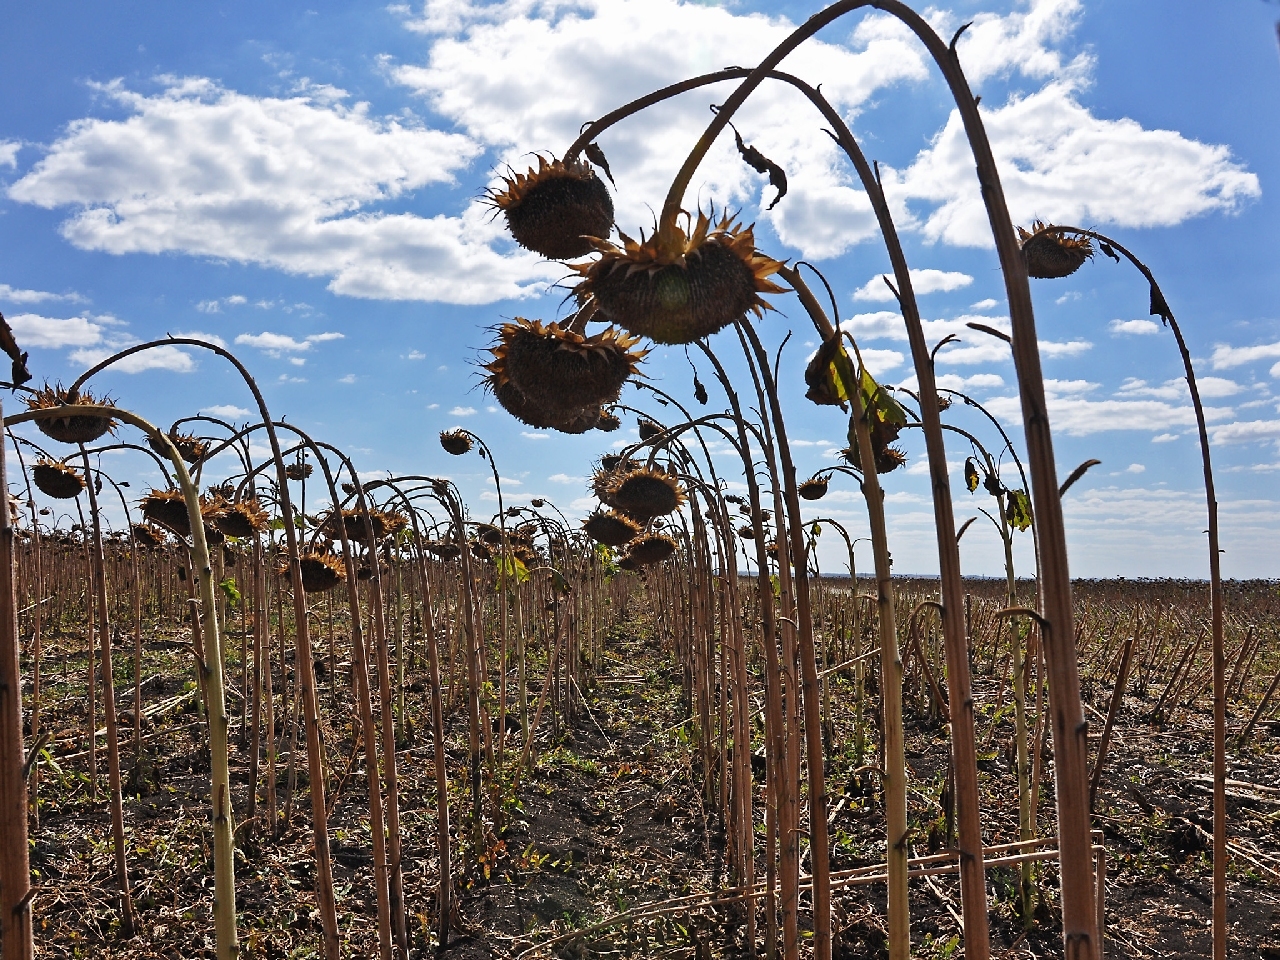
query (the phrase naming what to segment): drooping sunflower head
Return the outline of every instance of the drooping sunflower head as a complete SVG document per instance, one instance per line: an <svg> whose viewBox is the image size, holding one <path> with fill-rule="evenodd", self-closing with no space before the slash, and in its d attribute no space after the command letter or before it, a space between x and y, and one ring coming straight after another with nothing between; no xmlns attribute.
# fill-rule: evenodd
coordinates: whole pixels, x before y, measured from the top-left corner
<svg viewBox="0 0 1280 960"><path fill-rule="evenodd" d="M270 518L256 498L249 498L233 503L227 503L213 521L217 529L227 536L238 538L249 538L256 532L263 531L269 526Z"/></svg>
<svg viewBox="0 0 1280 960"><path fill-rule="evenodd" d="M517 317L513 322L504 324L498 330L498 342L489 349L495 359L484 366L498 382L510 382L531 404L563 411L579 411L585 407L614 402L627 378L637 372L639 363L649 351L634 349L638 339L612 327L592 336L587 336L554 322L547 325Z"/></svg>
<svg viewBox="0 0 1280 960"><path fill-rule="evenodd" d="M152 489L141 501L143 517L148 520L161 525L183 536L190 534L190 525L183 492L177 489Z"/></svg>
<svg viewBox="0 0 1280 960"><path fill-rule="evenodd" d="M592 246L588 238L608 237L613 223L613 204L607 188L588 163L576 159L566 162L554 159L549 162L539 154L537 167L503 178L503 187L489 190L487 197L492 206L504 213L510 233L520 245L549 259L572 259L591 253Z"/></svg>
<svg viewBox="0 0 1280 960"><path fill-rule="evenodd" d="M304 590L309 593L317 593L330 591L347 578L345 567L339 558L332 554L310 553L300 557L301 577Z"/></svg>
<svg viewBox="0 0 1280 960"><path fill-rule="evenodd" d="M906 454L900 447L889 445L880 450L876 451L876 468L878 474L885 474L893 471L906 464L907 460Z"/></svg>
<svg viewBox="0 0 1280 960"><path fill-rule="evenodd" d="M749 311L759 315L771 307L759 294L786 292L768 278L783 265L755 249L753 226L741 227L728 215L715 224L701 210L691 231L673 223L638 242L624 235L622 247L602 239L594 242L601 255L589 263L572 268L583 276L574 292L580 302L594 304L601 314L631 333L667 344L691 343L744 317Z"/></svg>
<svg viewBox="0 0 1280 960"><path fill-rule="evenodd" d="M621 419L610 411L602 410L596 425L596 429L605 432L613 432L619 429L621 425Z"/></svg>
<svg viewBox="0 0 1280 960"><path fill-rule="evenodd" d="M151 527L145 524L133 524L132 529L134 540L139 546L150 548L157 546L164 542L163 534Z"/></svg>
<svg viewBox="0 0 1280 960"><path fill-rule="evenodd" d="M209 444L193 435L170 432L168 437L177 450L180 457L189 464L194 464L203 459L209 450ZM148 436L148 444L159 456L167 456L164 445L156 438Z"/></svg>
<svg viewBox="0 0 1280 960"><path fill-rule="evenodd" d="M1029 231L1019 227L1018 234L1029 277L1051 279L1062 278L1072 275L1095 253L1090 237L1061 231L1054 227L1037 220Z"/></svg>
<svg viewBox="0 0 1280 960"><path fill-rule="evenodd" d="M616 508L637 519L647 520L674 512L685 502L686 494L678 480L658 467L645 466L623 473L615 473L608 486L608 491Z"/></svg>
<svg viewBox="0 0 1280 960"><path fill-rule="evenodd" d="M660 534L652 534L631 542L627 548L626 553L623 559L631 561L636 567L644 566L663 561L672 555L677 550L677 544L675 540L668 536Z"/></svg>
<svg viewBox="0 0 1280 960"><path fill-rule="evenodd" d="M601 407L597 404L568 409L541 405L527 397L508 379L492 373L482 381L500 406L519 421L531 427L542 429L553 429L568 434L581 434L593 429L599 421Z"/></svg>
<svg viewBox="0 0 1280 960"><path fill-rule="evenodd" d="M38 420L36 424L38 429L47 436L65 443L89 443L114 430L115 422L108 417L82 415L69 412L58 417ZM74 396L59 384L50 386L47 382L41 389L26 397L27 410L40 410L64 407L71 411L77 406L114 406L108 398L96 398L83 389Z"/></svg>
<svg viewBox="0 0 1280 960"><path fill-rule="evenodd" d="M57 499L75 499L85 488L85 481L81 474L61 461L55 461L42 458L32 466L32 479L38 489L50 497Z"/></svg>
<svg viewBox="0 0 1280 960"><path fill-rule="evenodd" d="M817 474L799 484L797 491L800 497L813 501L822 499L828 491L829 483L829 477Z"/></svg>
<svg viewBox="0 0 1280 960"><path fill-rule="evenodd" d="M460 456L469 452L473 446L472 438L466 431L459 429L451 431L442 431L439 436L440 443L444 450L453 456Z"/></svg>
<svg viewBox="0 0 1280 960"><path fill-rule="evenodd" d="M285 472L287 479L294 481L301 481L311 476L314 467L309 463L303 462L302 463L294 462L286 465Z"/></svg>
<svg viewBox="0 0 1280 960"><path fill-rule="evenodd" d="M596 541L611 547L620 547L634 539L641 531L641 526L629 517L614 511L593 513L583 524L584 531Z"/></svg>

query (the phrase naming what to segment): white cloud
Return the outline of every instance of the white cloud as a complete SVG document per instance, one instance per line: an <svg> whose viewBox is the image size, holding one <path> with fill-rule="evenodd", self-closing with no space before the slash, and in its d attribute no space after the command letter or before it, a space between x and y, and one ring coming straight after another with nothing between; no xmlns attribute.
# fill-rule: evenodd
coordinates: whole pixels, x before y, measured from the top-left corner
<svg viewBox="0 0 1280 960"><path fill-rule="evenodd" d="M402 357L404 359L416 361L425 359L427 355L416 349L414 349Z"/></svg>
<svg viewBox="0 0 1280 960"><path fill-rule="evenodd" d="M1128 320L1113 319L1109 324L1109 329L1113 336L1120 335L1148 335L1160 333L1160 325L1148 319L1139 318Z"/></svg>
<svg viewBox="0 0 1280 960"><path fill-rule="evenodd" d="M1270 440L1280 440L1280 420L1266 421L1257 420L1231 423L1213 427L1210 432L1213 443L1228 444Z"/></svg>
<svg viewBox="0 0 1280 960"><path fill-rule="evenodd" d="M196 309L201 312L210 313L220 313L223 305L230 306L239 306L247 303L247 298L242 295L235 294L221 299L212 299L200 301L196 305ZM260 301L258 305L260 306L264 303Z"/></svg>
<svg viewBox="0 0 1280 960"><path fill-rule="evenodd" d="M868 348L863 348L860 352L867 369L872 375L878 377L883 373L901 366L905 358L903 354L897 351Z"/></svg>
<svg viewBox="0 0 1280 960"><path fill-rule="evenodd" d="M998 301L992 298L988 298L979 301L971 305L969 309L979 312L990 310L998 305Z"/></svg>
<svg viewBox="0 0 1280 960"><path fill-rule="evenodd" d="M0 166L12 168L16 168L17 164L17 153L21 147L21 143L17 141L0 141Z"/></svg>
<svg viewBox="0 0 1280 960"><path fill-rule="evenodd" d="M1125 472L1132 474L1140 474L1145 472L1146 468L1144 464L1133 463L1128 466Z"/></svg>
<svg viewBox="0 0 1280 960"><path fill-rule="evenodd" d="M548 477L549 482L570 484L571 483L586 483L585 479L581 477L568 475L563 473L558 473Z"/></svg>
<svg viewBox="0 0 1280 960"><path fill-rule="evenodd" d="M1189 399L1190 394L1184 378L1173 378L1158 386L1150 386L1143 380L1129 377L1122 384L1118 392L1120 396L1129 397L1147 396L1169 401ZM1243 388L1236 382L1228 379L1215 377L1204 377L1196 379L1201 398L1213 399L1233 396L1241 392Z"/></svg>
<svg viewBox="0 0 1280 960"><path fill-rule="evenodd" d="M251 346L264 351L270 356L277 358L286 353L309 351L314 344L344 338L344 334L332 332L310 335L301 340L297 340L287 335L266 331L260 334L240 334L235 339L235 344ZM300 358L290 358L296 363Z"/></svg>
<svg viewBox="0 0 1280 960"><path fill-rule="evenodd" d="M35 167L8 188L10 198L48 208L79 208L62 225L63 236L79 247L122 254L175 251L270 266L296 274L329 276L332 291L353 296L476 303L538 291L557 271L531 255L504 256L490 248L500 233L475 203L460 216L425 216L369 210L368 206L395 201L433 183L449 182L482 148L467 137L371 117L366 104L345 105L341 96L317 96L315 90L288 99L247 96L202 78L171 79L165 90L151 97L128 90L118 82L97 88L129 114L124 120L76 120Z"/></svg>
<svg viewBox="0 0 1280 960"><path fill-rule="evenodd" d="M928 268L910 271L912 287L917 296L937 292L948 292L969 286L974 281L972 276L961 272L947 271ZM852 298L862 301L888 302L895 299L893 293L884 282L882 275L876 275L855 291Z"/></svg>
<svg viewBox="0 0 1280 960"><path fill-rule="evenodd" d="M119 372L134 374L152 370L166 370L178 373L192 373L195 369L195 362L191 355L177 347L165 345L161 345L128 356L114 363L109 369ZM73 351L70 355L71 362L87 367L97 364L122 348L125 345L114 345L108 349L84 348Z"/></svg>
<svg viewBox="0 0 1280 960"><path fill-rule="evenodd" d="M550 434L544 432L522 431L521 436L531 440L546 440L550 439Z"/></svg>
<svg viewBox="0 0 1280 960"><path fill-rule="evenodd" d="M200 331L176 331L172 334L176 338L180 338L202 340L224 348L228 345L223 338L216 334Z"/></svg>
<svg viewBox="0 0 1280 960"><path fill-rule="evenodd" d="M1042 355L1051 358L1077 356L1091 349L1093 345L1090 341L1077 339L1072 341L1060 342L1043 340L1039 341L1039 348Z"/></svg>
<svg viewBox="0 0 1280 960"><path fill-rule="evenodd" d="M1262 344L1246 347L1235 347L1225 344L1217 344L1212 355L1212 365L1215 370L1240 366L1254 361L1280 358L1280 341L1272 343Z"/></svg>
<svg viewBox="0 0 1280 960"><path fill-rule="evenodd" d="M245 408L230 404L222 404L201 408L200 413L228 420L241 420L250 417L250 411Z"/></svg>
<svg viewBox="0 0 1280 960"><path fill-rule="evenodd" d="M7 284L0 283L0 299L11 303L30 304L51 301L63 301L77 303L83 303L87 302L86 298L76 293L60 294L36 290L15 288Z"/></svg>
<svg viewBox="0 0 1280 960"><path fill-rule="evenodd" d="M348 374L338 378L338 382L344 384L355 384L357 377L353 374Z"/></svg>
<svg viewBox="0 0 1280 960"><path fill-rule="evenodd" d="M1162 433L1152 438L1152 442L1157 443L1163 443L1175 441L1181 438L1178 434L1170 433Z"/></svg>
<svg viewBox="0 0 1280 960"><path fill-rule="evenodd" d="M1278 362L1270 368L1269 373L1271 377L1276 378L1280 378L1280 362Z"/></svg>
<svg viewBox="0 0 1280 960"><path fill-rule="evenodd" d="M1045 381L1046 400L1053 429L1071 436L1086 436L1117 430L1153 431L1166 435L1171 427L1195 427L1194 411L1190 404L1178 405L1155 399L1090 399L1085 395L1098 390L1099 384L1081 380L1063 381L1050 379ZM1021 406L1018 396L989 398L984 404L996 417L1009 424L1021 424ZM1230 420L1234 412L1229 408L1205 407L1206 421ZM1229 429L1237 425L1229 424L1214 430Z"/></svg>
<svg viewBox="0 0 1280 960"><path fill-rule="evenodd" d="M474 415L477 411L476 408L468 406L456 406L449 411L449 415L462 417Z"/></svg>
<svg viewBox="0 0 1280 960"><path fill-rule="evenodd" d="M7 318L16 339L22 348L44 348L57 349L69 346L84 347L99 343L103 337L103 325L94 318L85 316L62 319L50 318L34 314L21 314Z"/></svg>
<svg viewBox="0 0 1280 960"><path fill-rule="evenodd" d="M473 200L431 217L408 210L404 202L418 190L448 184L486 152L520 168L533 150L562 150L583 123L642 93L728 62L754 63L794 27L785 17L734 13L733 5L656 0L432 0L418 10L401 3L391 8L424 43L418 63L382 61L388 77L422 98L450 132L375 115L336 88L302 82L293 96L257 98L200 78L166 78L164 90L147 96L115 83L97 88L125 113L122 119L75 120L36 165L7 189L12 200L68 211L62 235L81 248L117 253L177 251L327 278L331 291L347 296L477 303L542 293L564 270L513 247L482 204ZM1257 181L1226 149L1123 119L1096 118L1079 100L1093 61L1062 52L1081 10L1080 0L1032 0L1003 15L979 13L960 43L960 57L973 81L1019 73L1030 92L983 106L1014 217L1139 226L1169 225L1209 211L1230 211L1259 193ZM774 192L736 156L730 137L720 137L698 172L685 206L714 200L770 222L783 244L811 259L831 257L878 233L867 198L818 121L796 123L812 107L788 86L765 82L736 118L745 138L787 170L792 192L773 212L761 209ZM902 171L880 168L902 231L953 244L990 245L987 220L956 115ZM939 85L921 45L894 18L872 13L839 38L809 40L803 51L805 74L850 121L892 85ZM601 138L618 182L618 223L630 233L648 225L680 160L706 124L706 106L730 89L725 83L636 115ZM950 15L934 11L933 21L954 28Z"/></svg>
<svg viewBox="0 0 1280 960"><path fill-rule="evenodd" d="M1024 96L1015 96L1005 105L983 110L983 119L999 168L1010 211L1015 222L1025 223L1036 217L1058 223L1112 224L1129 228L1167 226L1213 211L1232 212L1261 193L1257 177L1234 160L1228 147L1200 143L1169 130L1146 130L1133 120L1097 118L1076 99L1082 84L1075 79L1058 79ZM916 224L926 238L961 246L991 247L989 220L977 186L972 154L956 111L930 145L903 172L880 167L888 193L929 206Z"/></svg>

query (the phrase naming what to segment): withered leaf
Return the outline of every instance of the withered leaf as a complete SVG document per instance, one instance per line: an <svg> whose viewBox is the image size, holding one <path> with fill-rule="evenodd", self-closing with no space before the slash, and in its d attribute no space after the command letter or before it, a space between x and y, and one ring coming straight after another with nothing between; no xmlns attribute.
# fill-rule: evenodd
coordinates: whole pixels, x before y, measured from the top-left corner
<svg viewBox="0 0 1280 960"><path fill-rule="evenodd" d="M757 148L745 144L735 126L734 133L737 147L742 157L746 163L758 172L769 175L769 184L777 189L777 194L767 209L771 210L786 194L788 190L787 177L782 168L762 154Z"/></svg>
<svg viewBox="0 0 1280 960"><path fill-rule="evenodd" d="M584 151L585 155L589 161L598 167L603 170L612 185L617 186L613 178L605 155L597 143L591 142L586 145Z"/></svg>

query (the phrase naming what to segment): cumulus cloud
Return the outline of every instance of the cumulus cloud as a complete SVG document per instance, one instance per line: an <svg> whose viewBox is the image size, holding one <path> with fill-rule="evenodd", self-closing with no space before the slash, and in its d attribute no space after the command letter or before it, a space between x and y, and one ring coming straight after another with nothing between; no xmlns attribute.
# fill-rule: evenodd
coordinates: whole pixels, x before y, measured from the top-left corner
<svg viewBox="0 0 1280 960"><path fill-rule="evenodd" d="M42 160L7 190L12 199L48 208L78 207L60 230L77 247L120 254L175 251L271 266L293 273L331 277L330 289L353 296L476 303L540 290L553 275L531 255L504 256L491 247L500 235L477 206L455 217L376 212L368 207L394 201L430 184L448 183L483 149L468 137L372 117L367 104L346 105L340 91L318 96L313 91L288 98L255 97L228 90L205 78L172 79L162 92L148 97L114 82L97 88L130 114L123 120L82 119L73 123Z"/></svg>
<svg viewBox="0 0 1280 960"><path fill-rule="evenodd" d="M937 292L948 292L969 286L973 281L973 277L965 273L927 268L918 270L910 270L912 287L917 296ZM893 293L885 283L881 275L876 275L853 293L854 300L885 302L895 299Z"/></svg>
<svg viewBox="0 0 1280 960"><path fill-rule="evenodd" d="M103 341L104 325L100 319L84 316L61 319L32 314L20 314L7 318L16 340L24 348L41 348L58 349L70 346L81 347L93 345Z"/></svg>
<svg viewBox="0 0 1280 960"><path fill-rule="evenodd" d="M0 141L0 166L15 168L17 165L17 153L21 147L21 143L17 141Z"/></svg>
<svg viewBox="0 0 1280 960"><path fill-rule="evenodd" d="M1087 436L1116 430L1134 430L1167 433L1170 427L1191 427L1195 425L1194 411L1190 404L1178 405L1161 400L1112 398L1095 400L1086 395L1097 391L1100 384L1082 380L1064 381L1050 379L1045 381L1046 400L1053 429L1071 436ZM988 399L984 405L1002 421L1021 424L1021 404L1016 395ZM1205 407L1205 415L1208 422L1232 419L1235 411L1226 407ZM1229 429L1229 424L1219 429Z"/></svg>
<svg viewBox="0 0 1280 960"><path fill-rule="evenodd" d="M1216 344L1211 360L1214 369L1226 369L1261 360L1268 360L1280 357L1280 341L1272 343L1261 344L1244 347L1235 347L1225 344Z"/></svg>
<svg viewBox="0 0 1280 960"><path fill-rule="evenodd" d="M1113 336L1122 335L1150 335L1158 333L1160 329L1160 325L1148 319L1139 318L1128 320L1115 319L1109 322L1109 329Z"/></svg>
<svg viewBox="0 0 1280 960"><path fill-rule="evenodd" d="M1263 420L1235 422L1214 427L1211 431L1211 439L1214 443L1229 444L1270 440L1280 440L1280 420L1263 421Z"/></svg>
<svg viewBox="0 0 1280 960"><path fill-rule="evenodd" d="M32 304L53 301L62 301L76 303L83 303L87 302L86 298L76 293L59 294L43 291L15 288L7 284L0 283L0 299L11 303L26 304Z"/></svg>
<svg viewBox="0 0 1280 960"><path fill-rule="evenodd" d="M235 344L251 346L266 352L271 357L278 358L285 354L309 351L314 344L345 338L342 333L332 332L310 335L299 341L290 336L266 331L259 334L240 334L235 339Z"/></svg>
<svg viewBox="0 0 1280 960"><path fill-rule="evenodd" d="M562 150L583 123L642 93L729 62L754 63L795 26L784 17L680 0L430 0L422 7L398 4L391 9L423 44L422 54L405 61L383 58L386 76L422 99L442 129L377 115L335 87L302 84L295 96L252 96L201 78L167 78L158 94L138 93L117 82L97 88L125 117L75 120L37 163L7 189L11 199L70 212L61 231L77 247L122 254L178 251L327 278L332 292L348 296L477 304L542 293L564 270L514 247L480 202L451 194L453 207L429 217L413 211L408 201L421 191L455 187L459 173L481 157L520 166L534 150ZM1013 216L1140 227L1172 224L1210 211L1232 211L1259 193L1258 180L1221 145L1199 143L1170 130L1146 130L1130 119L1097 116L1080 100L1092 70L1091 56L1064 52L1081 11L1081 0L1031 0L1004 14L978 12L958 48L968 76L978 85L1017 73L1028 91L1006 98L989 91L983 107ZM769 222L782 244L810 259L830 258L877 234L875 217L846 160L821 130L811 107L793 88L767 81L736 118L744 137L787 170L792 192L773 212L762 207L774 192L736 156L730 137L720 137L693 181L686 207L715 201ZM891 86L940 84L920 44L893 18L873 13L803 47L803 72L850 122ZM958 118L955 114L902 170L880 168L901 230L950 244L989 246L989 229ZM727 83L646 110L600 137L618 182L618 223L630 233L647 226L678 164L707 122L706 104L724 99ZM947 34L959 24L956 16L935 10L929 16ZM5 145L0 163L15 165L17 147Z"/></svg>
<svg viewBox="0 0 1280 960"><path fill-rule="evenodd" d="M462 417L474 415L477 411L476 408L468 406L456 406L449 411L449 415Z"/></svg>
<svg viewBox="0 0 1280 960"><path fill-rule="evenodd" d="M201 408L200 413L228 420L240 420L249 417L251 413L248 409L231 404L222 404Z"/></svg>
<svg viewBox="0 0 1280 960"><path fill-rule="evenodd" d="M1040 89L983 113L1013 220L1024 223L1036 218L1062 223L1112 224L1130 228L1169 226L1212 211L1231 212L1261 193L1258 178L1233 159L1228 147L1200 143L1168 130L1147 130L1133 120L1097 118L1078 100L1079 82L1055 79ZM920 211L916 223L927 239L960 246L992 247L988 216L978 188L971 152L958 113L953 111L943 129L904 171L882 170L887 190Z"/></svg>
<svg viewBox="0 0 1280 960"><path fill-rule="evenodd" d="M1164 400L1174 401L1188 400L1190 396L1185 378L1173 378L1157 386L1150 385L1145 380L1134 378L1127 378L1122 384L1118 392L1123 397L1152 397ZM1197 385L1202 398L1209 399L1234 396L1244 389L1241 385L1229 379L1214 377L1197 377Z"/></svg>
<svg viewBox="0 0 1280 960"><path fill-rule="evenodd" d="M162 345L127 356L110 367L112 371L134 374L152 370L165 370L178 373L189 373L195 371L196 365L191 355L175 346ZM104 348L86 348L73 351L70 355L71 362L84 367L95 365L128 344L122 344Z"/></svg>

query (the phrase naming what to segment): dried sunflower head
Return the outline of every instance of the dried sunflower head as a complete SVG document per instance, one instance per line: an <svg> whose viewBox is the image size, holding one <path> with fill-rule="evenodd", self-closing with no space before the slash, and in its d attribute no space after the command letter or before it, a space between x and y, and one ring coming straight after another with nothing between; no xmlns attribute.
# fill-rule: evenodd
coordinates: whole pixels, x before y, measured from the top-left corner
<svg viewBox="0 0 1280 960"><path fill-rule="evenodd" d="M300 481L311 476L314 467L309 463L304 462L302 463L294 462L286 465L285 472L287 479L294 481Z"/></svg>
<svg viewBox="0 0 1280 960"><path fill-rule="evenodd" d="M905 452L898 447L890 445L876 452L876 469L878 474L885 474L893 471L906 464L907 458Z"/></svg>
<svg viewBox="0 0 1280 960"><path fill-rule="evenodd" d="M85 481L81 474L64 463L43 458L33 465L31 473L33 482L45 494L56 499L75 499L85 488Z"/></svg>
<svg viewBox="0 0 1280 960"><path fill-rule="evenodd" d="M341 559L331 554L310 553L301 557L300 562L302 586L307 593L317 593L330 591L346 579L346 571Z"/></svg>
<svg viewBox="0 0 1280 960"><path fill-rule="evenodd" d="M220 513L214 518L213 522L217 529L227 536L238 538L249 538L256 532L267 529L269 522L269 516L262 508L258 500L254 498L248 498L235 503L225 503Z"/></svg>
<svg viewBox="0 0 1280 960"><path fill-rule="evenodd" d="M178 451L180 457L189 464L194 464L203 459L209 450L209 444L193 435L186 435L173 432L169 432L168 437ZM148 437L148 444L159 456L166 457L167 453L163 444L153 437Z"/></svg>
<svg viewBox="0 0 1280 960"><path fill-rule="evenodd" d="M1018 227L1021 249L1027 266L1028 276L1035 278L1064 278L1076 272L1094 253L1092 242L1089 237L1060 231L1053 226L1037 220L1032 225L1031 231Z"/></svg>
<svg viewBox="0 0 1280 960"><path fill-rule="evenodd" d="M569 410L541 405L527 397L510 381L491 374L483 383L501 406L519 421L529 426L540 429L552 429L569 434L582 434L595 427L599 419L601 407L597 404Z"/></svg>
<svg viewBox="0 0 1280 960"><path fill-rule="evenodd" d="M814 501L822 499L828 491L829 483L829 477L823 476L819 474L807 479L798 486L797 494L804 499Z"/></svg>
<svg viewBox="0 0 1280 960"><path fill-rule="evenodd" d="M639 421L637 425L639 438L642 442L646 442L664 432L665 428L650 420L645 419Z"/></svg>
<svg viewBox="0 0 1280 960"><path fill-rule="evenodd" d="M613 224L613 205L608 190L589 164L576 159L568 162L553 159L549 162L539 154L537 169L503 178L503 186L489 191L487 198L491 205L504 213L512 236L520 245L549 259L573 259L590 253L593 247L587 237L608 237Z"/></svg>
<svg viewBox="0 0 1280 960"><path fill-rule="evenodd" d="M671 556L677 548L677 542L669 536L658 534L653 534L631 542L622 561L629 561L637 567L660 562ZM620 567L624 562L620 561Z"/></svg>
<svg viewBox="0 0 1280 960"><path fill-rule="evenodd" d="M139 546L146 547L154 547L160 545L164 539L163 534L157 531L153 528L145 524L133 524L132 529L134 540Z"/></svg>
<svg viewBox="0 0 1280 960"><path fill-rule="evenodd" d="M634 539L641 531L641 526L630 518L614 511L593 513L583 524L583 529L592 539L611 547L620 547Z"/></svg>
<svg viewBox="0 0 1280 960"><path fill-rule="evenodd" d="M89 443L114 430L115 422L108 417L92 416L68 413L51 419L41 419L36 422L37 428L47 436L65 443ZM77 406L114 406L108 398L96 398L86 391L80 390L74 398L59 383L51 387L47 382L41 389L26 397L27 410L41 410L65 407L72 411Z"/></svg>
<svg viewBox="0 0 1280 960"><path fill-rule="evenodd" d="M685 492L677 479L658 468L644 466L624 473L615 473L608 486L608 491L615 507L631 516L644 520L671 513L678 509L686 498Z"/></svg>
<svg viewBox="0 0 1280 960"><path fill-rule="evenodd" d="M466 431L459 429L451 431L442 431L439 436L442 448L451 455L460 456L469 452L473 446L473 441L471 437Z"/></svg>
<svg viewBox="0 0 1280 960"><path fill-rule="evenodd" d="M786 292L768 279L783 264L756 251L752 226L742 228L727 215L713 227L710 218L700 211L691 233L675 223L638 242L624 235L621 247L605 240L592 241L601 254L595 261L572 268L583 276L574 292L581 304L593 303L603 315L631 333L669 344L691 343L744 317L749 311L759 315L770 306L758 294Z"/></svg>
<svg viewBox="0 0 1280 960"><path fill-rule="evenodd" d="M576 411L616 400L623 384L633 374L648 351L633 349L638 339L612 327L589 337L556 323L546 324L517 317L513 322L504 324L498 329L498 342L490 349L495 359L485 366L498 383L510 382L531 403L543 408L563 412Z"/></svg>
<svg viewBox="0 0 1280 960"><path fill-rule="evenodd" d="M613 432L620 428L621 424L621 419L611 412L602 410L597 421L596 428L603 432Z"/></svg>

